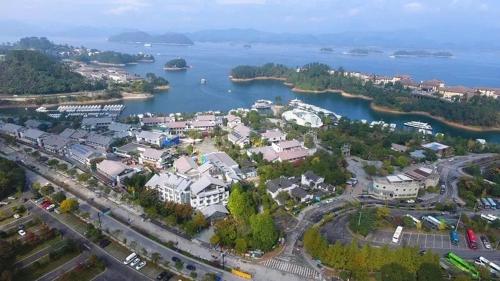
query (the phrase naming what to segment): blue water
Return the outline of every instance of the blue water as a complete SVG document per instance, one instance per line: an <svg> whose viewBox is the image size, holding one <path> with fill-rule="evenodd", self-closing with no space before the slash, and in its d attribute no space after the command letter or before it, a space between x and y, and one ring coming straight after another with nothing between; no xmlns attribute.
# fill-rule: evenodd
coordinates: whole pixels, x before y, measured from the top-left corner
<svg viewBox="0 0 500 281"><path fill-rule="evenodd" d="M153 54L156 59L155 63L126 66L127 71L143 75L149 71L164 77L170 81L171 89L167 92L157 94L154 99L144 100L125 101L126 108L124 114L151 112L155 113L190 112L212 110L227 110L240 107L249 107L258 99L274 100L277 95L285 102L296 97L306 102L320 106L352 119L381 120L397 124L400 128L405 121L416 120L431 123L436 132L471 138L483 138L489 141L500 142L500 133L478 133L456 129L426 117L406 115L397 115L375 112L369 108L369 102L362 100L345 98L336 94L300 94L294 93L280 83L271 81L240 84L235 84L228 80L230 69L239 64L259 65L268 62L282 63L291 66L297 66L316 61L329 64L333 67L341 66L348 70L385 75L410 74L416 81L438 78L450 85L500 87L500 52L463 53L453 51L454 57L449 59L437 58L390 58L389 55L395 50L386 50L380 54L373 54L363 57L343 55L348 49L334 49L334 53L322 53L317 46L255 44L249 49L242 48L241 44L219 43L197 43L192 46L177 46L153 45L150 49L138 44L124 44L108 42L104 39L85 39L51 38L58 42L130 53L143 52ZM192 68L184 72L167 72L162 69L165 62L176 57L184 57ZM208 83L204 85L199 84L201 78L207 79Z"/></svg>

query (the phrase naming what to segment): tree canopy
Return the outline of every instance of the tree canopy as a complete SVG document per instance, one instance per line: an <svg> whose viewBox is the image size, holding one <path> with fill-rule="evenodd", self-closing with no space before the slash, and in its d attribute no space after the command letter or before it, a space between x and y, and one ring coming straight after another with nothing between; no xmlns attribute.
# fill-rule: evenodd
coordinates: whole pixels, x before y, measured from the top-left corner
<svg viewBox="0 0 500 281"><path fill-rule="evenodd" d="M0 157L0 200L1 200L15 192L19 192L22 191L25 184L25 174L23 169L18 165L14 162Z"/></svg>
<svg viewBox="0 0 500 281"><path fill-rule="evenodd" d="M0 62L0 93L11 95L32 95L49 94L104 89L105 85L101 82L92 82L86 79L81 75L73 71L66 65L49 56L36 51L22 50L14 50L7 52L5 60Z"/></svg>

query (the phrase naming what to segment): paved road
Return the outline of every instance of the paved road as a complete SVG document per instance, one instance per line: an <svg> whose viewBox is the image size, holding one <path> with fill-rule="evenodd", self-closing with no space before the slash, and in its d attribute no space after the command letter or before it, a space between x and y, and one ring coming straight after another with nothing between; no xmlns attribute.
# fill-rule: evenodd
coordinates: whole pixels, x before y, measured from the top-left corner
<svg viewBox="0 0 500 281"><path fill-rule="evenodd" d="M84 243L90 247L89 251L105 261L107 266L106 274L110 274L120 280L128 281L139 280L150 280L147 276L123 264L122 261L118 260L98 246L94 244L85 237L57 219L50 213L30 201L27 203L31 210L43 219L42 220L51 226L63 231L64 236L72 239L80 243Z"/></svg>
<svg viewBox="0 0 500 281"><path fill-rule="evenodd" d="M83 264L89 256L88 253L85 252L77 256L61 266L37 279L37 281L50 281L55 280L65 273L70 271L76 267L80 264Z"/></svg>
<svg viewBox="0 0 500 281"><path fill-rule="evenodd" d="M143 231L150 234L164 242L172 241L176 243L178 248L204 259L211 260L213 255L218 253L214 251L188 239L183 238L156 225L147 221L142 221L141 213L123 204L118 204L106 198L96 198L94 193L79 183L39 163L29 156L24 153L21 148L18 152L8 148L3 151L8 151L8 157L12 160L22 160L34 166L40 174L46 175L57 176L57 180L62 182L67 185L66 190L75 195L79 200L81 210L88 211L92 219L96 220L99 210L89 204L90 201L103 207L111 208L113 214L123 221L128 221L129 225L124 224L117 220L109 216L101 216L103 229L107 228L112 232L118 230L126 237L128 241L136 241L141 247L146 249L148 253L157 252L161 254L164 260L170 260L172 256L176 256L181 257L185 264L190 263L196 265L198 275L202 275L206 272L220 272L223 276L224 280L244 280L240 278L211 266L180 254L133 230L130 226L141 229ZM240 258L236 256L227 255L225 259L226 266L239 268L252 274L255 280L270 281L286 278L290 281L297 281L304 279L296 274L290 274L258 264L252 263L242 262ZM53 186L58 186L54 182Z"/></svg>

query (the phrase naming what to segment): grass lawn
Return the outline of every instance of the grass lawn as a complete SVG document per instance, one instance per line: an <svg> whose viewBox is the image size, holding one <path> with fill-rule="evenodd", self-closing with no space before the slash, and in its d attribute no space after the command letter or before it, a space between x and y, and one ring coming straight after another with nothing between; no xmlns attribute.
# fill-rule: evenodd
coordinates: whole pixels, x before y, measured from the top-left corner
<svg viewBox="0 0 500 281"><path fill-rule="evenodd" d="M114 241L112 241L112 243L105 248L106 251L116 258L121 261L125 259L131 252L130 250L126 248ZM158 266L151 263L151 262L147 261L147 263L145 267L141 269L141 272L148 276L149 277L154 279L160 272L164 270ZM137 252L140 256L140 251L136 251ZM141 246L137 246L138 249Z"/></svg>
<svg viewBox="0 0 500 281"><path fill-rule="evenodd" d="M98 275L102 273L106 269L102 269L94 266L90 266L92 267L80 269L76 268L70 271L65 273L64 275L57 279L55 280L60 281L71 281L75 280L82 281L89 281L93 279Z"/></svg>
<svg viewBox="0 0 500 281"><path fill-rule="evenodd" d="M17 277L16 275L16 280L35 280L47 273L52 271L62 265L66 263L80 254L81 253L77 252L68 253L62 256L58 259L53 261L50 260L48 255L44 256L37 261L41 264L38 267L33 264L21 270Z"/></svg>
<svg viewBox="0 0 500 281"><path fill-rule="evenodd" d="M87 227L86 223L84 222L74 215L70 213L62 214L57 214L53 213L56 218L70 226L79 233L82 234L86 231Z"/></svg>
<svg viewBox="0 0 500 281"><path fill-rule="evenodd" d="M18 261L21 261L26 258L44 249L57 244L57 243L62 241L62 240L61 236L57 236L53 238L45 241L34 248L32 249L28 252L22 255L16 257L17 262Z"/></svg>

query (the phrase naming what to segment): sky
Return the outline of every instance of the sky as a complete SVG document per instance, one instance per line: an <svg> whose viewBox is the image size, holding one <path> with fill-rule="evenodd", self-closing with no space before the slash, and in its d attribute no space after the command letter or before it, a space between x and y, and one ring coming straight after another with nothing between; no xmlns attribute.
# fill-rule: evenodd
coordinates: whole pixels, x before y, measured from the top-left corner
<svg viewBox="0 0 500 281"><path fill-rule="evenodd" d="M330 33L356 31L386 31L412 29L425 30L443 30L459 34L461 30L494 29L500 28L500 0L494 0L275 0L14 0L0 0L0 20L48 28L76 27L81 26L114 29L138 29L151 32L161 32L170 31L187 32L207 29L248 28L276 32L305 33Z"/></svg>

